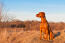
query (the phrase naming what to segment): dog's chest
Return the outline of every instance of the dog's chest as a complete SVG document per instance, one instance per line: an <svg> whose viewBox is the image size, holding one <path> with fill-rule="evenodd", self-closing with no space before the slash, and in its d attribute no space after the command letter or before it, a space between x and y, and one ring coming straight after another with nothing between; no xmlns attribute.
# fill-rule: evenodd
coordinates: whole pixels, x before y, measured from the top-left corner
<svg viewBox="0 0 65 43"><path fill-rule="evenodd" d="M40 27L47 27L49 25L46 23L40 23Z"/></svg>

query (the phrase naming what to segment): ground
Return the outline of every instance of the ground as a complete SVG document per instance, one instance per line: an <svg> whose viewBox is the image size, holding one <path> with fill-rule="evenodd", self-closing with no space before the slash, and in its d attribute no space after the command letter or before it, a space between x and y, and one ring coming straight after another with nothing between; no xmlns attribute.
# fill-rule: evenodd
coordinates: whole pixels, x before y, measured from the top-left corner
<svg viewBox="0 0 65 43"><path fill-rule="evenodd" d="M65 43L65 29L60 31L55 31L57 30L53 31L55 34L55 39L53 41L49 40L50 41L46 40L42 39L42 40L39 39L40 33L39 31L33 30L29 31L31 30L27 31L25 31L19 28L18 27L18 31L15 27L15 29L10 29L4 28L6 29L0 29L0 43Z"/></svg>

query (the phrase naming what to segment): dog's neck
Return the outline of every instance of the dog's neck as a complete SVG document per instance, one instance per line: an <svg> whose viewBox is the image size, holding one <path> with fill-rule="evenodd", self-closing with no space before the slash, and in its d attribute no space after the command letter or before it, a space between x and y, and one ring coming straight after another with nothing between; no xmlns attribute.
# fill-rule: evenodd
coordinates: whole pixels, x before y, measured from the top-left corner
<svg viewBox="0 0 65 43"><path fill-rule="evenodd" d="M41 17L41 23L46 23L47 22L46 17Z"/></svg>

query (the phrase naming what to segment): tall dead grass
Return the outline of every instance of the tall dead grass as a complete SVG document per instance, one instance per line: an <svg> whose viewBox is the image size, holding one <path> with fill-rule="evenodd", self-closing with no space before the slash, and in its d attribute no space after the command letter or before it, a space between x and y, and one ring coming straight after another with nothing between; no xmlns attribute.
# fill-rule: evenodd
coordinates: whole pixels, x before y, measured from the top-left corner
<svg viewBox="0 0 65 43"><path fill-rule="evenodd" d="M40 22L38 21L16 21L18 22L14 22L2 23L1 21L0 26L0 43L44 43L42 42L46 43L49 43L49 41L41 40L39 40L39 34L40 36L39 28ZM61 42L64 43L65 41L65 31L64 33L65 27L65 23L61 22L56 23L52 22L49 22L49 24L52 30L55 32L57 31L57 33L59 29L61 33L62 34L58 36L60 37L58 37L52 42L54 43L58 43L59 40L60 42L61 43ZM17 25L15 27L11 27L11 25ZM17 27L20 25L21 25L21 27Z"/></svg>

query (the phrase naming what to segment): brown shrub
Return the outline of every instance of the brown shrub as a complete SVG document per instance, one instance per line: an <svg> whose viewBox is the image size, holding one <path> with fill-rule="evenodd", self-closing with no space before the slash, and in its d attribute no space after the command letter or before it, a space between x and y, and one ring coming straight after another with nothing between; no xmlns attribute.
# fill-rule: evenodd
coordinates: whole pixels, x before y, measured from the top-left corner
<svg viewBox="0 0 65 43"><path fill-rule="evenodd" d="M6 28L4 27L9 28L24 28L24 30L39 30L40 28L40 21L18 21L16 22L0 22L0 28ZM53 22L49 22L49 24L52 30L63 30L65 27L65 23L63 22L56 22L58 23Z"/></svg>

